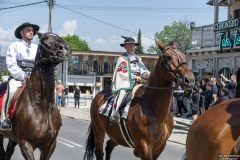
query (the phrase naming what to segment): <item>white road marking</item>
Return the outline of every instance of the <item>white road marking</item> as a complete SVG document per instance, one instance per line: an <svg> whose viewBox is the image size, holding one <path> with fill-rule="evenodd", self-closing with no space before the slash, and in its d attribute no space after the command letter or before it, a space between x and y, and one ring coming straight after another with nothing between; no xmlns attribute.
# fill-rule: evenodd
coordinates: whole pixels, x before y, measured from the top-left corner
<svg viewBox="0 0 240 160"><path fill-rule="evenodd" d="M68 140L60 137L57 138L60 139L64 141L69 143L78 147L83 147L83 146Z"/></svg>
<svg viewBox="0 0 240 160"><path fill-rule="evenodd" d="M57 140L58 142L63 144L69 147L73 147L75 146L71 145L59 140Z"/></svg>

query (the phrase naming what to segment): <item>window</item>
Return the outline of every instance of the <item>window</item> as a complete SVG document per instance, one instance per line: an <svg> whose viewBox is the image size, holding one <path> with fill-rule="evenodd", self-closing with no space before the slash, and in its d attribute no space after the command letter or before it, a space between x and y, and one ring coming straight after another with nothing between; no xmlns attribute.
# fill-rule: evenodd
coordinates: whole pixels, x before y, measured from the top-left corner
<svg viewBox="0 0 240 160"><path fill-rule="evenodd" d="M234 10L234 19L239 18L240 16L240 9L236 10Z"/></svg>

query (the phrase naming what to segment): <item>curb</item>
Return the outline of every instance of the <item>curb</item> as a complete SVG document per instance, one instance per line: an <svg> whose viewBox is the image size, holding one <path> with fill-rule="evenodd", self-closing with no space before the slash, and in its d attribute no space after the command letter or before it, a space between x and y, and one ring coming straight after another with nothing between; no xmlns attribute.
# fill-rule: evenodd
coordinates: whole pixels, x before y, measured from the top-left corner
<svg viewBox="0 0 240 160"><path fill-rule="evenodd" d="M68 117L72 119L80 119L90 121L90 116L86 116L86 113L88 113L90 108L89 106L81 106L80 109L76 108L73 107L73 106L69 106L66 108L62 108L60 112L61 114L62 115ZM193 122L193 120L181 118L173 116L174 124L175 127L180 129L181 127L184 130L188 129L191 125Z"/></svg>

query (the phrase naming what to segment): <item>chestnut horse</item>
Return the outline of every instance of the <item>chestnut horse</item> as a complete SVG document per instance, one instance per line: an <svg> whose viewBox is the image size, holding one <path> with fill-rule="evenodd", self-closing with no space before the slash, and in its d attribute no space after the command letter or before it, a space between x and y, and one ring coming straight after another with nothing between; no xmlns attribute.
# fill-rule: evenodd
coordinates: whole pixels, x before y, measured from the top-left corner
<svg viewBox="0 0 240 160"><path fill-rule="evenodd" d="M187 66L185 59L185 55L176 49L175 45L168 47L157 41L157 46L161 49L162 53L159 57L158 61L148 80L147 84L137 90L131 103L127 119L125 122L134 146L134 155L141 158L143 160L148 160L157 159L165 147L167 139L169 138L173 128L173 119L170 110L171 101L174 81L181 84L182 88L189 89L194 85L194 76ZM86 142L86 149L84 159L92 160L94 156L93 152L95 151L96 160L102 160L104 154L103 149L103 145L105 133L111 138L107 142L105 150L106 150L106 159L110 160L111 153L115 146L120 145L127 147L129 147L125 141L118 124L108 125L109 121L107 117L99 114L100 108L111 94L111 89L101 91L95 96L92 102L90 110L91 122L88 133L88 138Z"/></svg>
<svg viewBox="0 0 240 160"><path fill-rule="evenodd" d="M67 59L69 48L67 44L63 40L63 39L56 35L51 33L37 33L39 37L39 44L37 52L35 59L35 64L31 76L30 80L27 84L18 101L16 106L14 115L12 119L12 131L5 131L1 130L0 147L0 159L10 159L14 151L15 146L18 144L21 150L23 157L27 160L34 160L34 150L38 147L41 153L40 160L49 160L56 146L56 140L59 130L61 126L61 116L59 111L54 105L55 98L54 95L55 86L54 69L56 65L62 62ZM5 153L3 145L3 137L8 137L9 141L7 148Z"/></svg>
<svg viewBox="0 0 240 160"><path fill-rule="evenodd" d="M240 133L240 99L233 99L229 100L225 100L202 114L192 125L189 130L187 137L186 146L186 156L187 160L205 160L228 159L240 159L240 155L239 148L240 143L239 139Z"/></svg>

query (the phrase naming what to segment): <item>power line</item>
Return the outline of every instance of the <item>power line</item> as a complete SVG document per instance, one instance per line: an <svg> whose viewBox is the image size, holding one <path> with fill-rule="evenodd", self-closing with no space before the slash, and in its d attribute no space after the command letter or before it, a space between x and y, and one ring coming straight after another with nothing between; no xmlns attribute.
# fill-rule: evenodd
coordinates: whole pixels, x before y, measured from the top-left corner
<svg viewBox="0 0 240 160"><path fill-rule="evenodd" d="M79 12L73 10L62 6L57 4L54 4L60 7L70 11L78 14L91 19L99 22L110 26L124 31L137 35L138 35L138 33L125 29L109 23L107 22L105 22L101 20L94 18ZM147 39L155 40L149 37L147 37L142 35L142 37L149 38Z"/></svg>
<svg viewBox="0 0 240 160"><path fill-rule="evenodd" d="M16 6L3 8L0 8L0 10L4 10L9 9L22 7L34 5L46 2L46 0L44 1L38 2L27 4Z"/></svg>
<svg viewBox="0 0 240 160"><path fill-rule="evenodd" d="M133 11L148 12L211 12L213 11L212 8L177 8L172 8L154 7L128 7L104 6L92 6L74 5L66 5L64 6L70 9L74 9L89 10L96 10L113 11L128 11L135 12ZM223 8L220 8L221 11L225 11L227 9Z"/></svg>

